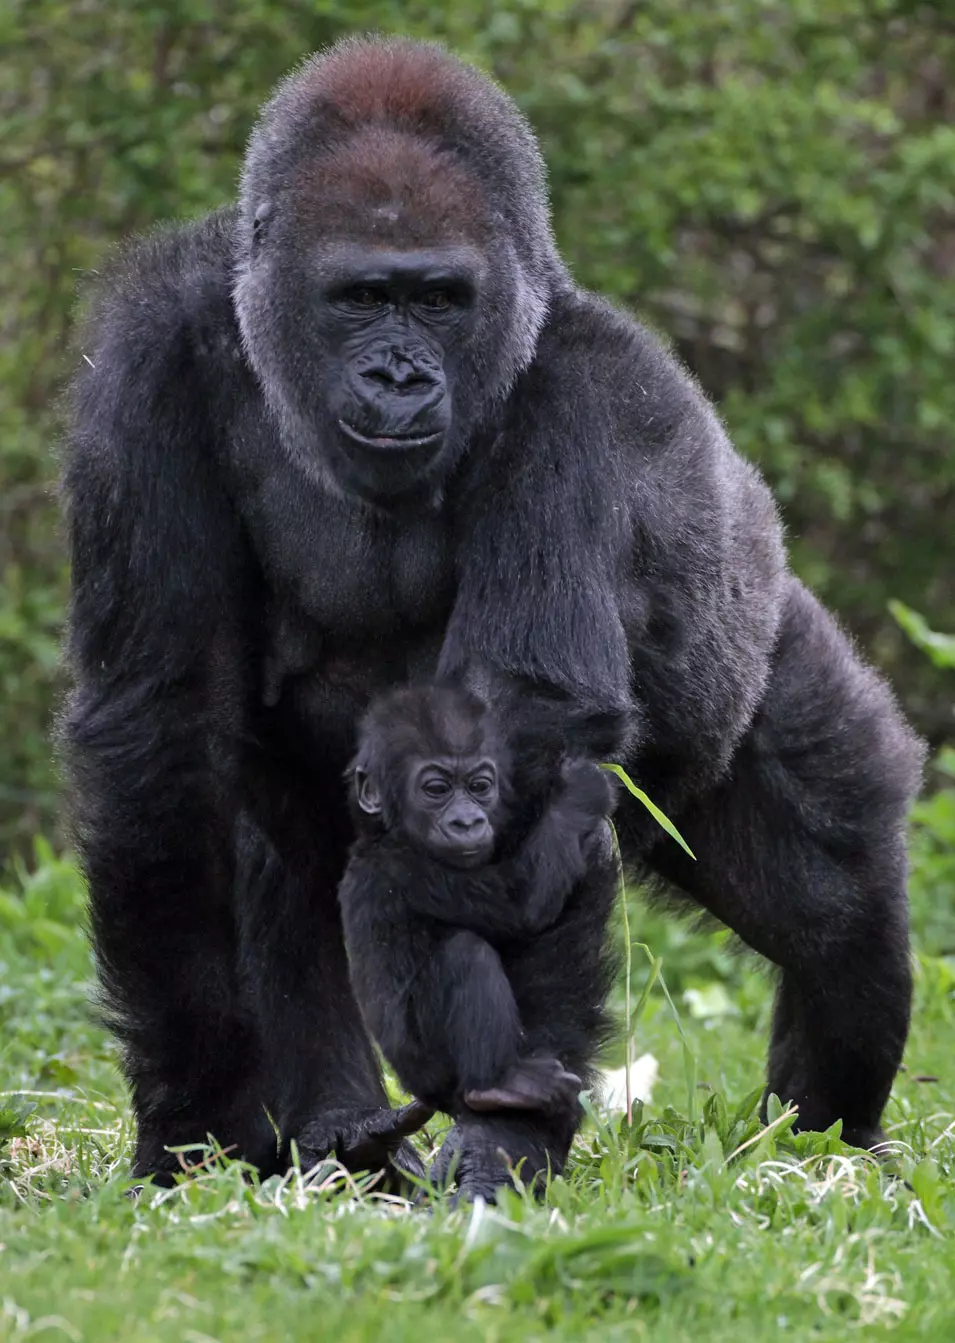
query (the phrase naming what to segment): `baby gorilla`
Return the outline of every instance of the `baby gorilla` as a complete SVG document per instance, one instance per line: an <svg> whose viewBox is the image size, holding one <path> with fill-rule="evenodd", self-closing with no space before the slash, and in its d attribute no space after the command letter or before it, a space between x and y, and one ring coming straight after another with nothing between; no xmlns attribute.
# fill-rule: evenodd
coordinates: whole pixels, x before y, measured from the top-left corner
<svg viewBox="0 0 955 1343"><path fill-rule="evenodd" d="M553 766L557 782L538 817L541 799L514 797L511 754L499 723L480 699L458 688L404 688L377 699L361 724L358 752L349 770L352 804L358 835L339 893L353 989L366 1024L405 1088L428 1106L458 1116L463 1110L559 1110L574 1106L582 1081L553 1057L527 1050L514 988L500 957L557 922L571 893L586 878L591 847L607 840L600 822L613 810L614 790L606 773L583 759Z"/></svg>

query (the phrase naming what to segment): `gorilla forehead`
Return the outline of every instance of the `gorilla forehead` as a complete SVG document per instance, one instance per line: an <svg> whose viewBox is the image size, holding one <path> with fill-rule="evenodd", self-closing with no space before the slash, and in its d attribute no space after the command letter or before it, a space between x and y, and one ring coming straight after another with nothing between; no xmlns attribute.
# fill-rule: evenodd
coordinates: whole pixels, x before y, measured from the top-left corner
<svg viewBox="0 0 955 1343"><path fill-rule="evenodd" d="M291 188L302 209L310 212L315 232L326 238L366 239L375 246L401 248L434 247L457 242L489 243L493 235L493 220L482 185L453 154L392 127L364 126L316 157L303 162Z"/></svg>
<svg viewBox="0 0 955 1343"><path fill-rule="evenodd" d="M474 755L481 751L497 752L500 747L495 723L485 703L470 692L456 687L416 686L400 688L381 695L366 713L362 723L363 737L387 743L391 757L405 757L425 751L438 755Z"/></svg>

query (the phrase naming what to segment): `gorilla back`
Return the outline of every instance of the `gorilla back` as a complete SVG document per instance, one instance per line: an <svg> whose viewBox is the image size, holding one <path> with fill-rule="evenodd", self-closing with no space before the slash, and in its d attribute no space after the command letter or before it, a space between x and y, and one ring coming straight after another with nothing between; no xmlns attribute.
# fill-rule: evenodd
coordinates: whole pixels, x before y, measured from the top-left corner
<svg viewBox="0 0 955 1343"><path fill-rule="evenodd" d="M634 816L622 836L628 852L712 910L782 969L768 1084L814 1125L842 1118L851 1140L872 1144L905 1040L909 1006L903 828L921 757L884 684L860 663L829 617L786 570L775 509L760 476L735 454L701 392L644 328L573 284L552 241L540 154L526 122L498 88L436 47L394 39L346 42L309 61L280 87L251 138L239 205L136 245L116 261L90 308L64 477L74 567L69 649L75 684L63 728L103 996L122 1044L138 1122L136 1171L168 1178L179 1162L166 1148L215 1138L267 1171L283 1164L293 1137L306 1157L334 1150L348 1162L411 1160L388 1116L375 1060L350 991L335 895L351 834L340 782L359 714L376 691L423 674L458 675L502 706L533 693L600 721L638 722L627 767L679 823L699 858L692 867ZM451 1136L463 1188L486 1190L497 1176L500 1147L530 1172L564 1160L570 1135L541 1119L475 1115ZM552 964L542 962L552 1052L572 1025L575 964L596 953L584 940L563 956L564 1014Z"/></svg>

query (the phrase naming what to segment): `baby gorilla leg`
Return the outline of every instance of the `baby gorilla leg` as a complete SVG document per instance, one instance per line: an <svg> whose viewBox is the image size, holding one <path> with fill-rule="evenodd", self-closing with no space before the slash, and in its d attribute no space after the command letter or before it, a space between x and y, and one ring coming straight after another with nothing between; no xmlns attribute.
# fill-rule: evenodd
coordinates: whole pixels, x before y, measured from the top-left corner
<svg viewBox="0 0 955 1343"><path fill-rule="evenodd" d="M497 1110L552 1110L574 1101L581 1085L579 1077L565 1070L554 1057L519 1058L525 1037L512 989L497 952L484 939L463 930L449 938L443 949L441 971L444 987L443 999L444 1016L440 1026L458 1077L458 1094L469 1109L482 1112Z"/></svg>
<svg viewBox="0 0 955 1343"><path fill-rule="evenodd" d="M439 982L428 1004L429 1014L434 1013L431 1022L421 1021L423 1039L442 1040L456 1076L456 1101L465 1092L486 1090L496 1085L517 1062L522 1038L521 1023L511 987L497 952L482 938L468 931L457 931L447 939L442 948L437 971Z"/></svg>

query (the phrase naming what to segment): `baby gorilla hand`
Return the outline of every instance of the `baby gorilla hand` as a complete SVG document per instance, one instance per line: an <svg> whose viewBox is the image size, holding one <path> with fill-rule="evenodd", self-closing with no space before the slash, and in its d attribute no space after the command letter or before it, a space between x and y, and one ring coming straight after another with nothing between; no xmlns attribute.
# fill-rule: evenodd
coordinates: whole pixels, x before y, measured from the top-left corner
<svg viewBox="0 0 955 1343"><path fill-rule="evenodd" d="M610 815L615 806L616 792L609 773L591 761L582 759L573 759L565 762L562 768L563 787L555 806L564 825L578 834L583 843L604 818Z"/></svg>
<svg viewBox="0 0 955 1343"><path fill-rule="evenodd" d="M552 1056L522 1059L510 1068L500 1082L492 1087L467 1090L464 1094L464 1102L472 1112L489 1112L503 1110L536 1110L545 1111L564 1110L575 1103L582 1086L581 1079L575 1074L565 1070L559 1060Z"/></svg>
<svg viewBox="0 0 955 1343"><path fill-rule="evenodd" d="M528 933L535 934L550 926L560 917L568 898L586 875L593 862L603 854L607 832L606 819L613 809L617 794L607 772L589 760L573 759L564 763L561 772L561 784L538 824L518 855L515 865L517 877L527 892L524 909ZM594 847L594 836L599 837L597 851Z"/></svg>

